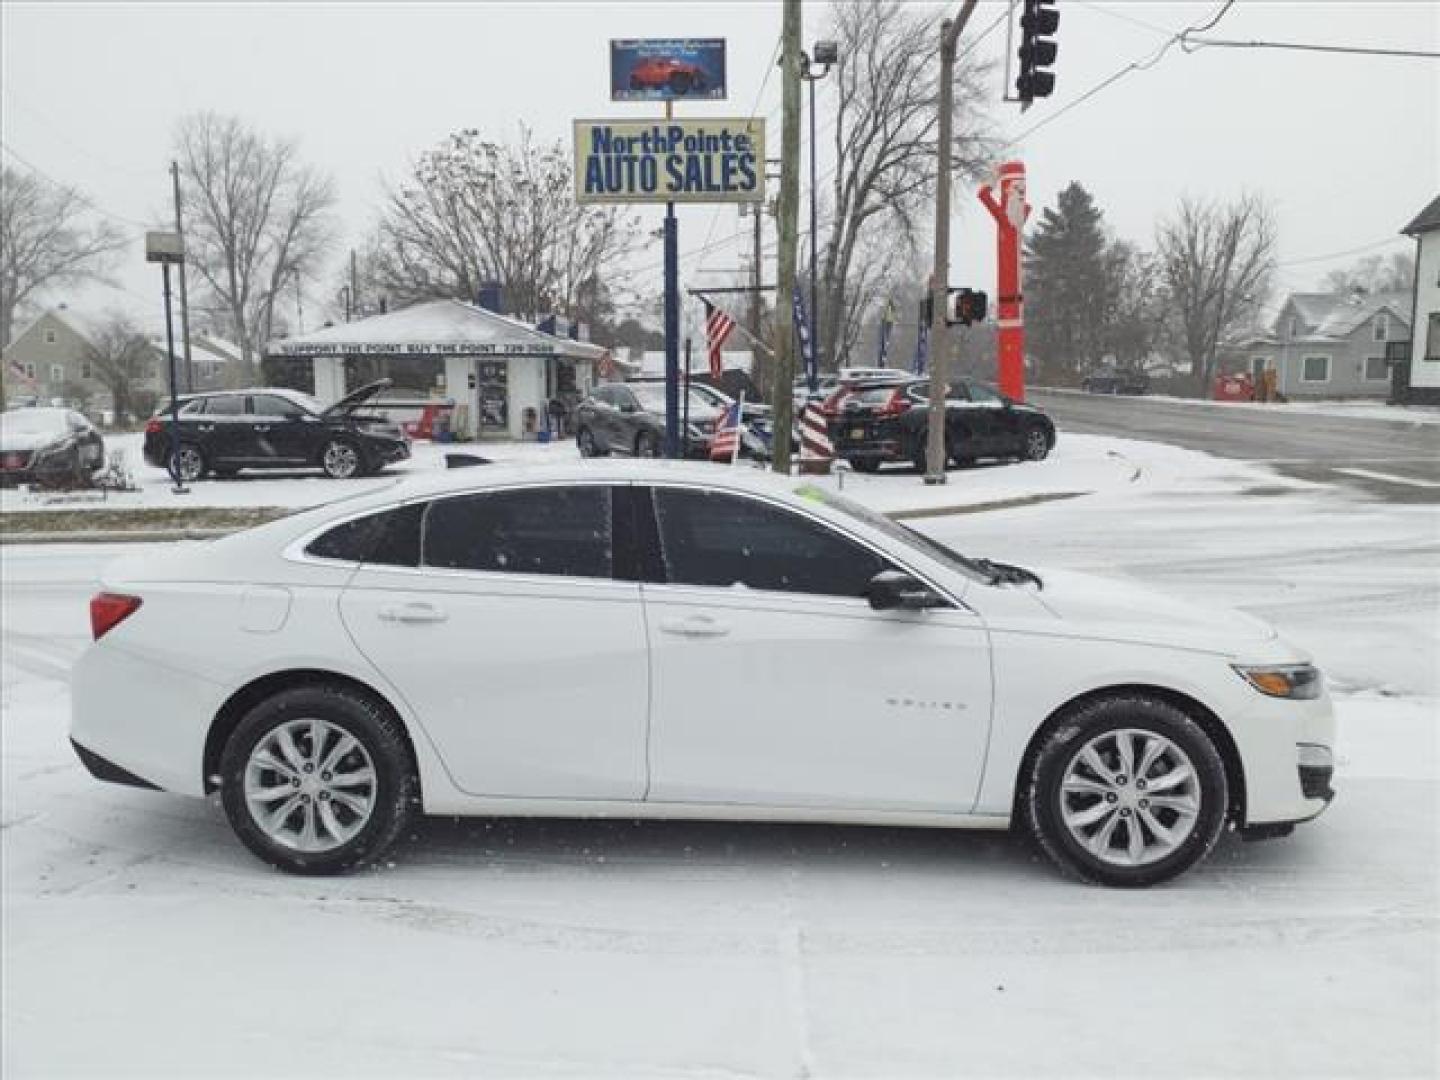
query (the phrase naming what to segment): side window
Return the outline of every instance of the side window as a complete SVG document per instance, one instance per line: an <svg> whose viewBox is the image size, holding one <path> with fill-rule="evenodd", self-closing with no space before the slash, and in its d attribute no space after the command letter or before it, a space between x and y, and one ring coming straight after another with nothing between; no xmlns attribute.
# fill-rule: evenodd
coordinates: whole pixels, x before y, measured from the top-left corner
<svg viewBox="0 0 1440 1080"><path fill-rule="evenodd" d="M306 412L299 405L287 399L274 395L252 395L250 399L251 403L251 412L257 416L292 419L304 416Z"/></svg>
<svg viewBox="0 0 1440 1080"><path fill-rule="evenodd" d="M423 504L412 504L345 522L332 528L313 540L304 550L311 556L353 562L413 567L418 565L419 557L421 521L424 509Z"/></svg>
<svg viewBox="0 0 1440 1080"><path fill-rule="evenodd" d="M244 411L244 398L239 395L223 395L207 399L204 412L207 417L218 416L224 417L241 416Z"/></svg>
<svg viewBox="0 0 1440 1080"><path fill-rule="evenodd" d="M669 583L724 588L732 587L859 598L873 575L892 567L883 559L830 529L797 514L752 499L714 491L656 488L654 494L663 555Z"/></svg>
<svg viewBox="0 0 1440 1080"><path fill-rule="evenodd" d="M437 500L429 505L422 529L423 562L426 566L453 569L610 579L612 571L612 532L610 488L598 486L548 487L468 495Z"/></svg>
<svg viewBox="0 0 1440 1080"><path fill-rule="evenodd" d="M998 404L1002 401L998 393L983 384L971 383L967 387L970 399L977 402Z"/></svg>

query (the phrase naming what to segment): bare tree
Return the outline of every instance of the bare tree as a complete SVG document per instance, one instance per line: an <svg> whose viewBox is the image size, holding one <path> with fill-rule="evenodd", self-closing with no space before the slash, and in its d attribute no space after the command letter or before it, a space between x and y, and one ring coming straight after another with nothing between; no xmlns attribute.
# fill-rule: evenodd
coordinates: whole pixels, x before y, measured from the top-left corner
<svg viewBox="0 0 1440 1080"><path fill-rule="evenodd" d="M312 278L333 241L336 194L332 179L300 162L296 142L264 136L236 118L205 112L187 116L177 128L176 147L183 174L183 208L187 246L187 264L196 271L217 311L229 325L242 354L242 377L252 377L258 355L272 334L282 294L291 295L296 284Z"/></svg>
<svg viewBox="0 0 1440 1080"><path fill-rule="evenodd" d="M127 317L113 313L90 334L81 355L89 364L93 375L109 392L116 423L121 424L127 415L137 414L137 395L153 373L155 352L145 337Z"/></svg>
<svg viewBox="0 0 1440 1080"><path fill-rule="evenodd" d="M501 282L511 309L535 314L554 311L585 321L603 317L610 300L603 285L638 240L635 218L620 208L583 205L575 200L571 153L561 142L539 146L523 126L517 144L489 142L473 129L455 132L439 147L423 155L407 181L389 192L367 255L366 276L371 286L399 303L449 296L473 302L485 282Z"/></svg>
<svg viewBox="0 0 1440 1080"><path fill-rule="evenodd" d="M858 0L833 6L831 33L839 44L841 61L834 75L837 111L833 142L834 167L828 221L819 258L821 347L833 358L854 342L851 331L879 295L874 288L857 288L851 280L868 239L881 229L887 234L884 247L928 248L929 209L936 179L938 108L938 26L935 13L919 10L898 0ZM987 134L985 77L991 65L963 54L956 70L954 171L957 176L974 179L984 174L996 146ZM896 258L896 266L909 261L908 256ZM874 277L873 269L864 269L861 276Z"/></svg>
<svg viewBox="0 0 1440 1080"><path fill-rule="evenodd" d="M1200 385L1208 386L1215 369L1217 344L1226 331L1240 324L1267 293L1275 263L1276 231L1272 209L1259 195L1247 193L1230 203L1184 198L1173 216L1161 222L1157 231L1157 253L1180 337Z"/></svg>
<svg viewBox="0 0 1440 1080"><path fill-rule="evenodd" d="M0 348L10 343L17 313L40 294L101 276L109 260L128 242L120 231L104 221L89 227L83 221L89 209L83 197L75 190L49 181L37 174L20 172L7 166L0 170Z"/></svg>
<svg viewBox="0 0 1440 1080"><path fill-rule="evenodd" d="M1409 252L1396 252L1388 255L1370 255L1345 268L1329 272L1323 280L1322 287L1329 292L1346 293L1359 292L1370 293L1393 292L1408 292L1412 286L1415 274L1415 258Z"/></svg>

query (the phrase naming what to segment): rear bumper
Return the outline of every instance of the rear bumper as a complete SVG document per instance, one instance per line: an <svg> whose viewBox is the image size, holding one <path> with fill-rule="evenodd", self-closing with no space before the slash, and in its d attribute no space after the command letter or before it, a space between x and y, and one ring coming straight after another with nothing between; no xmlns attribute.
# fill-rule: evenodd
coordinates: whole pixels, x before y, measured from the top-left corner
<svg viewBox="0 0 1440 1080"><path fill-rule="evenodd" d="M837 457L892 461L905 459L908 450L906 434L896 426L873 421L837 419L830 424L830 434ZM857 430L863 430L863 435L853 434Z"/></svg>
<svg viewBox="0 0 1440 1080"><path fill-rule="evenodd" d="M161 790L158 786L132 773L86 748L72 738L71 745L81 762L94 778L104 781L151 790Z"/></svg>

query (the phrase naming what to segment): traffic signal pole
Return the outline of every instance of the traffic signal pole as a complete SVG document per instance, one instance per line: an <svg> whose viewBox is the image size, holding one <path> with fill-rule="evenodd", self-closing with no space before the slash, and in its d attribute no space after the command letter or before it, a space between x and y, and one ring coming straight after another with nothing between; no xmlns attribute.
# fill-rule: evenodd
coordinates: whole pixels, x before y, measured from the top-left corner
<svg viewBox="0 0 1440 1080"><path fill-rule="evenodd" d="M948 391L949 339L947 318L951 184L953 145L953 109L954 75L958 39L979 0L966 0L955 19L941 23L937 185L936 192L936 228L933 269L930 282L931 303L930 350L930 383L925 484L945 484L947 456L945 442Z"/></svg>

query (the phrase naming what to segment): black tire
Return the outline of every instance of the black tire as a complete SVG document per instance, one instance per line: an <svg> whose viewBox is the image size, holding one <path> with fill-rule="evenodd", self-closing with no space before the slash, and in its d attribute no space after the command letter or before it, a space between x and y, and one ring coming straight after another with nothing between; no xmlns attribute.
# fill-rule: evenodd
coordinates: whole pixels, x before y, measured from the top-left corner
<svg viewBox="0 0 1440 1080"><path fill-rule="evenodd" d="M1048 457L1053 441L1050 435L1042 425L1033 424L1026 428L1022 436L1021 453L1022 460L1035 461L1041 461Z"/></svg>
<svg viewBox="0 0 1440 1080"><path fill-rule="evenodd" d="M847 458L849 463L855 471L863 473L878 473L882 463L879 458L868 457Z"/></svg>
<svg viewBox="0 0 1440 1080"><path fill-rule="evenodd" d="M419 784L408 743L398 718L376 700L352 688L319 684L286 690L259 703L244 716L226 744L221 759L221 796L225 812L237 836L259 859L288 872L310 875L339 874L377 859L397 840L419 806ZM345 732L358 743L370 760L375 778L370 815L353 838L323 851L304 852L277 841L255 820L245 793L246 772L254 749L281 725L317 718ZM297 748L304 752L305 744L297 739Z"/></svg>
<svg viewBox="0 0 1440 1080"><path fill-rule="evenodd" d="M204 477L209 468L208 462L202 450L194 444L181 442L168 460L170 473L184 483L191 483Z"/></svg>
<svg viewBox="0 0 1440 1080"><path fill-rule="evenodd" d="M638 458L654 458L659 456L659 443L653 433L646 431L642 431L637 434L634 445L634 456Z"/></svg>
<svg viewBox="0 0 1440 1080"><path fill-rule="evenodd" d="M1140 694L1119 694L1095 700L1066 717L1046 738L1022 782L1018 800L1021 820L1042 851L1066 874L1087 882L1119 887L1144 887L1171 880L1207 856L1226 824L1229 794L1224 764L1212 740L1192 718L1172 704ZM1143 777L1116 775L1122 795L1115 811L1095 831L1114 821L1104 843L1112 858L1102 858L1078 838L1063 817L1067 799L1081 801L1069 807L1077 815L1100 805L1100 796L1063 791L1064 779L1088 746L1104 745L1107 734L1122 731L1156 734L1186 756L1194 782L1186 797L1199 803L1189 833L1170 850L1140 865L1124 865L1115 844L1122 829L1139 828L1141 836L1158 843L1159 837L1142 822L1140 807L1148 806L1144 791L1146 778L1156 783L1156 768L1173 767L1173 758L1160 756ZM1168 809L1150 809L1154 821L1174 813L1161 824L1170 829L1179 828L1182 816ZM1121 768L1118 758L1105 762L1113 768ZM1136 809L1127 807L1126 799L1134 800ZM1118 801L1105 794L1110 804Z"/></svg>
<svg viewBox="0 0 1440 1080"><path fill-rule="evenodd" d="M591 458L605 456L605 452L600 446L591 430L587 427L581 427L577 432L576 438L578 451L582 457Z"/></svg>
<svg viewBox="0 0 1440 1080"><path fill-rule="evenodd" d="M359 446L349 439L336 438L326 441L320 452L319 463L326 476L332 479L350 479L364 476L367 466L365 457Z"/></svg>

